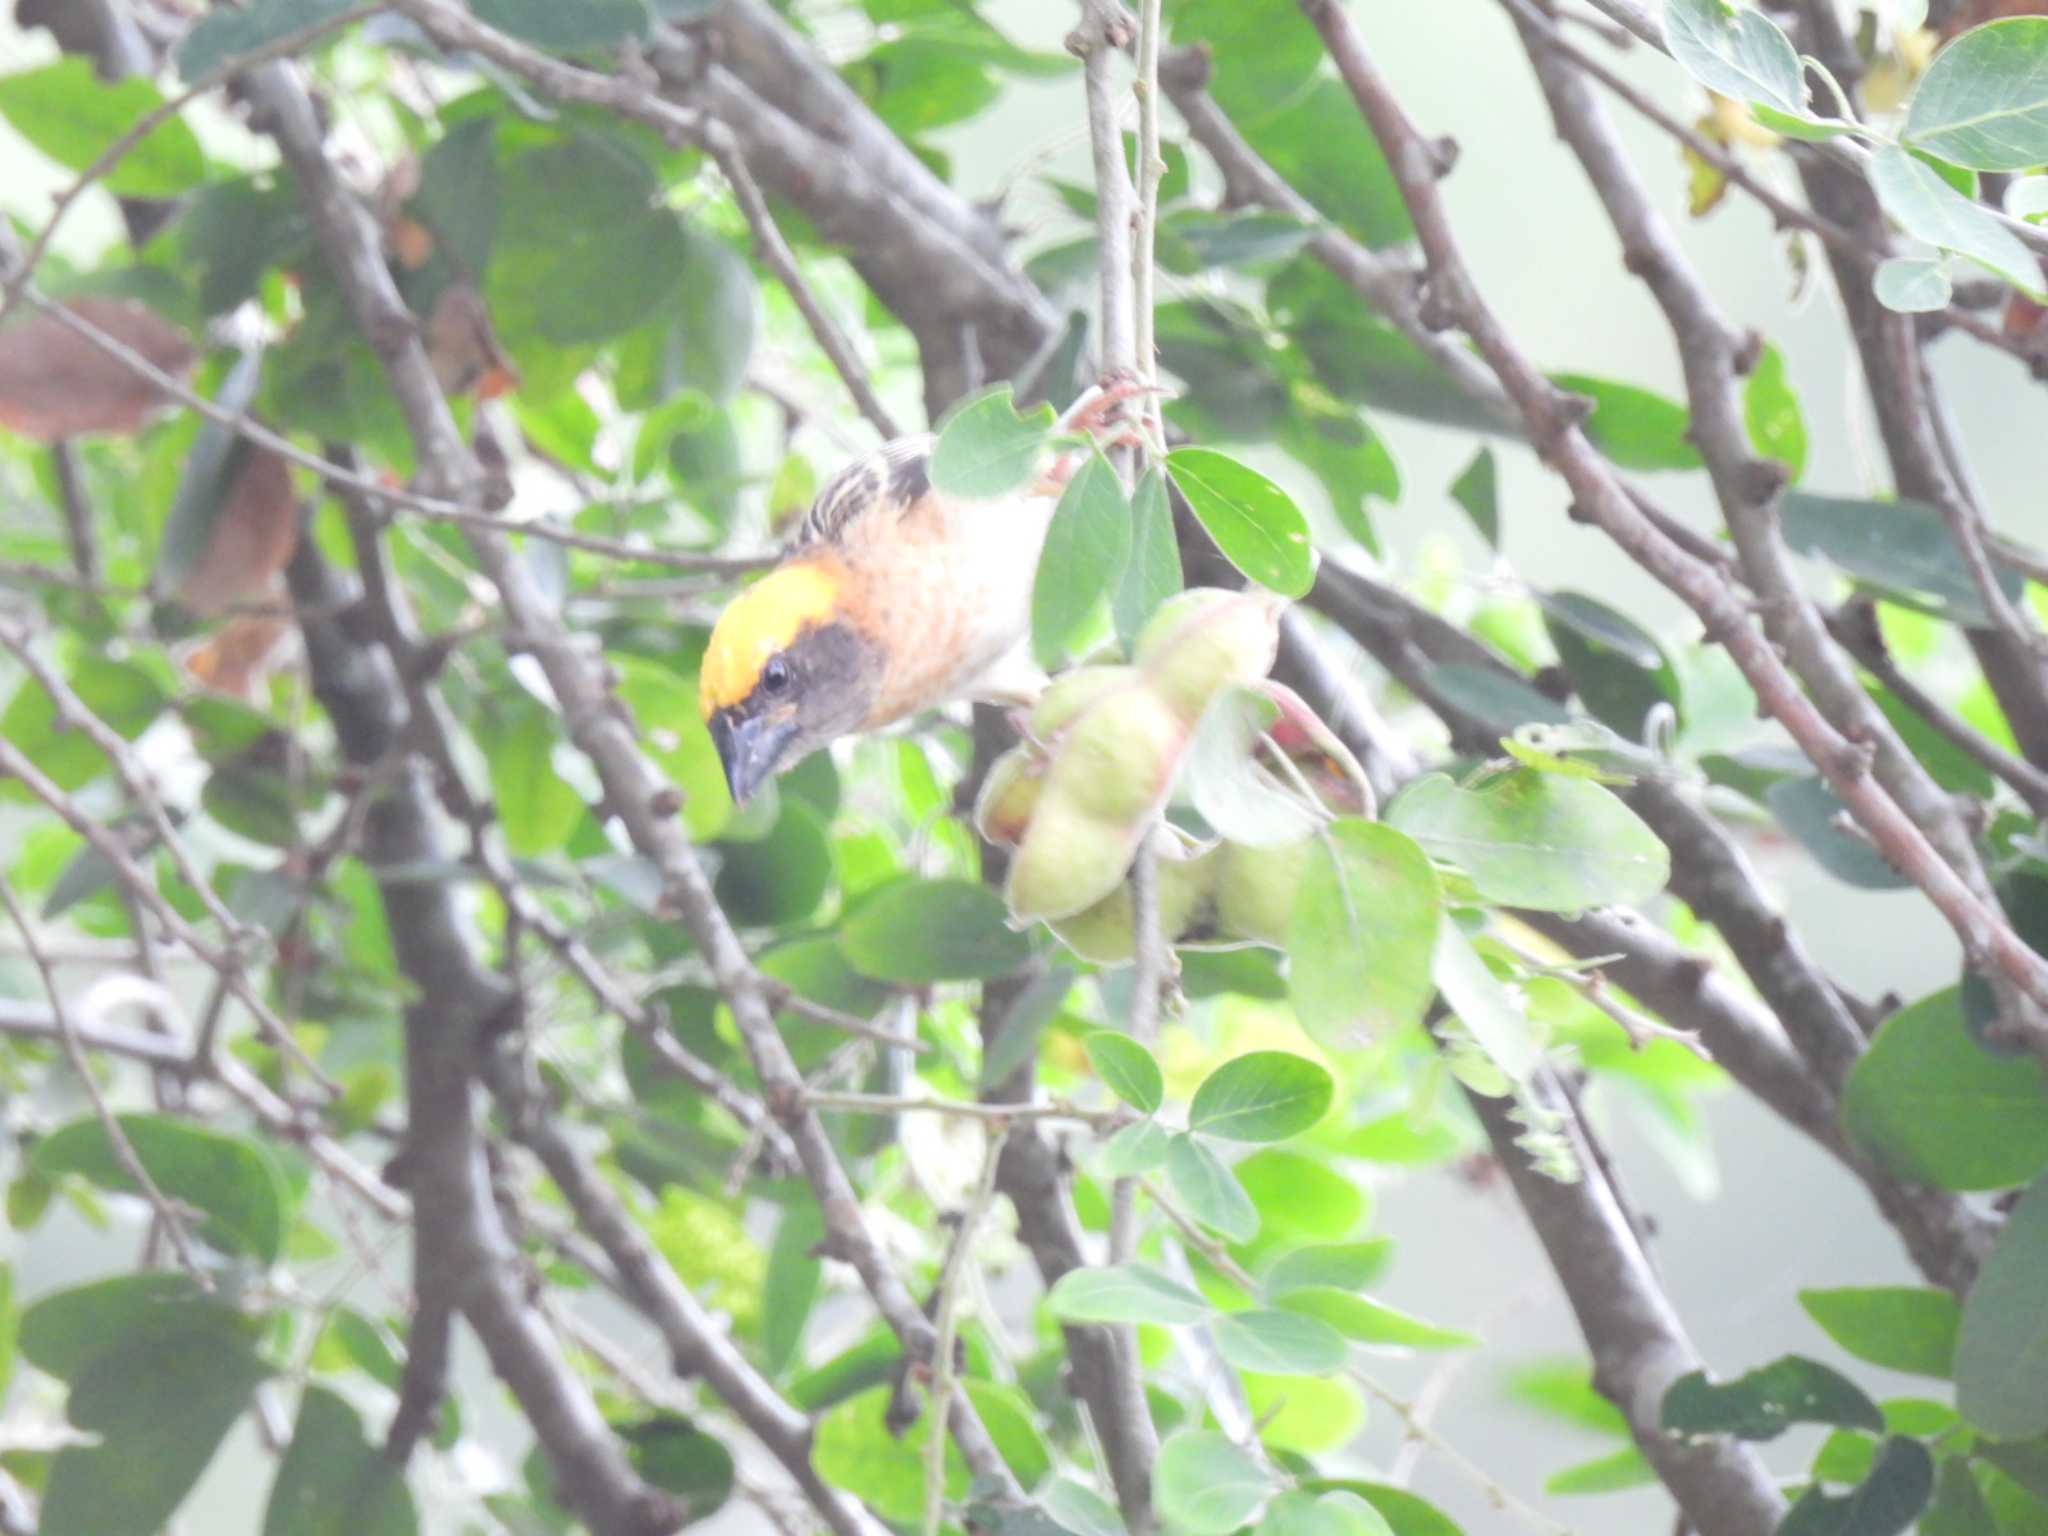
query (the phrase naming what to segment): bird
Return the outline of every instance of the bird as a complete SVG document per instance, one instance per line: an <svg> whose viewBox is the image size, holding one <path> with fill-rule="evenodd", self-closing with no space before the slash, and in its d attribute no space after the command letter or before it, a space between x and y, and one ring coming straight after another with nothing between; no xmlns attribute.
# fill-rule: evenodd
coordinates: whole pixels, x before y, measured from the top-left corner
<svg viewBox="0 0 2048 1536"><path fill-rule="evenodd" d="M1047 681L1029 652L1030 608L1035 571L1057 500L1080 460L1061 450L1022 488L990 499L962 498L934 487L930 472L936 436L926 433L894 438L849 464L821 489L770 572L734 596L715 622L700 667L699 704L735 803L744 803L769 780L840 737L874 731L934 707L967 700L1021 706L1034 701ZM1090 433L1106 425L1120 402L1142 391L1130 381L1111 381L1082 395L1055 430Z"/></svg>

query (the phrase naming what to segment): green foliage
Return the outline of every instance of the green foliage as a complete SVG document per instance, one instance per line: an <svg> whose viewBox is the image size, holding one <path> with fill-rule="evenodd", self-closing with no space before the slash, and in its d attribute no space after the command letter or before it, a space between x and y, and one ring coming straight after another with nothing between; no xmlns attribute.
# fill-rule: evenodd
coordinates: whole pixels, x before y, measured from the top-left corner
<svg viewBox="0 0 2048 1536"><path fill-rule="evenodd" d="M1244 575L1284 596L1297 597L1307 592L1313 578L1314 560L1306 522L1296 505L1277 484L1233 458L1209 449L1181 448L1167 455L1167 472L1219 549Z"/></svg>
<svg viewBox="0 0 2048 1536"><path fill-rule="evenodd" d="M1851 1135L1902 1176L1962 1190L2004 1188L2028 1182L2048 1163L2048 1075L2031 1059L1994 1056L1970 1037L1959 992L1950 989L1920 1000L1890 1017L1851 1074L1844 1097L1844 1121Z"/></svg>
<svg viewBox="0 0 2048 1536"><path fill-rule="evenodd" d="M1861 1389L1839 1373L1810 1359L1789 1355L1725 1384L1710 1383L1701 1371L1684 1376L1667 1391L1660 1410L1664 1429L1683 1435L1729 1434L1744 1440L1772 1440L1794 1424L1832 1424L1881 1432L1885 1425L1879 1409Z"/></svg>
<svg viewBox="0 0 2048 1536"><path fill-rule="evenodd" d="M1917 147L1952 163L1983 171L2025 170L2048 161L2048 19L2018 16L1967 32L1939 54L1913 96L1903 136Z"/></svg>
<svg viewBox="0 0 2048 1536"><path fill-rule="evenodd" d="M1314 1125L1329 1107L1335 1089L1328 1072L1309 1059L1281 1051L1259 1051L1230 1060L1201 1082L1189 1107L1189 1130L1239 1141L1260 1142L1284 1140Z"/></svg>
<svg viewBox="0 0 2048 1536"><path fill-rule="evenodd" d="M1799 1303L1839 1346L1860 1359L1888 1368L1947 1379L1952 1373L1960 1315L1954 1298L1944 1291L1900 1286L1873 1286L1800 1291Z"/></svg>
<svg viewBox="0 0 2048 1536"><path fill-rule="evenodd" d="M1516 769L1473 789L1463 789L1445 775L1431 775L1412 784L1388 809L1389 821L1439 858L1463 871L1483 897L1501 904L1572 913L1603 904L1643 900L1661 890L1669 874L1669 853L1651 830L1609 790L1584 780Z"/></svg>
<svg viewBox="0 0 2048 1536"><path fill-rule="evenodd" d="M1132 508L1126 500L1114 469L1098 451L1084 459L1058 502L1050 522L1033 589L1032 645L1040 664L1053 670L1074 651L1076 640L1106 594L1119 593L1133 549L1134 527ZM1136 611L1164 581L1156 569L1139 577L1145 588L1131 599Z"/></svg>
<svg viewBox="0 0 2048 1536"><path fill-rule="evenodd" d="M1219 1432L1189 1429L1167 1438L1161 1446L1154 1474L1155 1501L1164 1517L1196 1536L1225 1536L1251 1520L1275 1489L1269 1469Z"/></svg>
<svg viewBox="0 0 2048 1536"><path fill-rule="evenodd" d="M127 1114L117 1117L121 1133L142 1167L165 1197L194 1207L207 1217L198 1234L225 1252L243 1253L266 1263L277 1259L287 1210L287 1194L280 1174L267 1151L253 1143L164 1115ZM138 1190L99 1118L88 1116L63 1127L36 1144L31 1165L44 1177L78 1174L107 1189L132 1193Z"/></svg>
<svg viewBox="0 0 2048 1536"><path fill-rule="evenodd" d="M162 94L146 80L133 77L110 82L98 78L89 60L73 56L35 70L0 76L0 116L40 152L70 170L83 171L144 115L165 103ZM119 196L171 197L195 187L205 176L204 157L197 137L183 118L173 115L149 131L105 176L104 185Z"/></svg>
<svg viewBox="0 0 2048 1536"><path fill-rule="evenodd" d="M410 1492L381 1452L367 1440L357 1411L338 1395L323 1387L311 1386L304 1393L290 1444L280 1462L264 1519L263 1536L410 1536L418 1529Z"/></svg>
<svg viewBox="0 0 2048 1536"><path fill-rule="evenodd" d="M1091 1032L1084 1043L1091 1063L1105 1084L1120 1098L1145 1115L1155 1112L1163 1101L1163 1077L1156 1061L1144 1045L1128 1036L1109 1030Z"/></svg>
<svg viewBox="0 0 2048 1536"><path fill-rule="evenodd" d="M1430 960L1439 921L1440 893L1429 859L1413 841L1388 826L1344 819L1327 829L1298 892L1286 942L1291 965L1290 996L1305 1028L1322 1039L1345 1043L1357 1032L1388 1035L1418 1020L1430 997Z"/></svg>
<svg viewBox="0 0 2048 1536"><path fill-rule="evenodd" d="M1014 406L1011 387L1004 385L988 391L956 409L941 428L929 465L933 486L952 495L971 498L994 498L1014 491L1025 484L1036 471L1055 418L1050 405L1020 413Z"/></svg>
<svg viewBox="0 0 2048 1536"><path fill-rule="evenodd" d="M2019 1440L2048 1434L2048 1409L2039 1390L2039 1366L2048 1348L2048 1195L2039 1179L2019 1201L1965 1303L1954 1356L1958 1408L1974 1427L1998 1439Z"/></svg>

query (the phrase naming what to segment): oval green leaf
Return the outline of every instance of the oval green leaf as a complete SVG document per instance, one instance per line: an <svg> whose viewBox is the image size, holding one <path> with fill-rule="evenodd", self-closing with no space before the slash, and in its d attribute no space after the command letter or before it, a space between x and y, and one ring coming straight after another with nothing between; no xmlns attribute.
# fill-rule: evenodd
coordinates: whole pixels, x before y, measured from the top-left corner
<svg viewBox="0 0 2048 1536"><path fill-rule="evenodd" d="M1355 1044L1359 1035L1389 1035L1419 1019L1433 992L1431 965L1442 903L1436 875L1425 852L1405 834L1379 823L1347 818L1333 823L1318 844L1299 889L1287 933L1291 998L1303 1026L1317 1039L1339 1045Z"/></svg>
<svg viewBox="0 0 2048 1536"><path fill-rule="evenodd" d="M1306 519L1287 493L1271 480L1223 453L1201 448L1181 448L1167 455L1167 470L1206 531L1233 565L1247 577L1288 598L1305 596L1314 580L1314 558Z"/></svg>
<svg viewBox="0 0 2048 1536"><path fill-rule="evenodd" d="M1334 1094L1334 1082L1322 1065L1291 1052L1268 1050L1248 1053L1223 1063L1202 1082L1191 1101L1188 1120L1189 1130L1239 1141L1268 1142L1283 1140L1312 1127L1328 1109Z"/></svg>
<svg viewBox="0 0 2048 1536"><path fill-rule="evenodd" d="M1164 1089L1162 1072L1152 1054L1143 1044L1132 1037L1113 1030L1097 1030L1084 1039L1084 1048L1097 1074L1118 1098L1147 1115L1155 1113L1163 1101Z"/></svg>
<svg viewBox="0 0 2048 1536"><path fill-rule="evenodd" d="M1212 1327L1217 1349L1227 1361L1241 1369L1273 1375L1326 1375L1343 1368L1348 1352L1343 1336L1325 1321L1302 1313L1279 1310L1255 1310L1221 1316Z"/></svg>
<svg viewBox="0 0 2048 1536"><path fill-rule="evenodd" d="M953 979L984 979L1014 970L1030 956L1028 938L1009 927L1002 897L979 881L955 880L907 881L888 886L864 902L845 922L840 933L840 947L857 970L880 979L914 985Z"/></svg>
<svg viewBox="0 0 2048 1536"><path fill-rule="evenodd" d="M1059 1280L1048 1293L1047 1304L1054 1316L1072 1322L1150 1323L1166 1326L1193 1324L1210 1315L1210 1306L1199 1294L1148 1265L1131 1263L1073 1270Z"/></svg>
<svg viewBox="0 0 2048 1536"><path fill-rule="evenodd" d="M2048 1432L2048 1395L2041 1386L2048 1373L2048 1175L2036 1181L2010 1215L1996 1245L1964 1303L1954 1360L1958 1408L1966 1419L1985 1434L2004 1440L2028 1439Z"/></svg>
<svg viewBox="0 0 2048 1536"><path fill-rule="evenodd" d="M1852 1138L1879 1158L1892 1174L1957 1190L1999 1189L2029 1182L2048 1165L2048 1073L2031 1057L1997 1057L1979 1047L1968 1034L1959 989L1948 989L1915 1002L1886 1021L1870 1047L1852 1069L1844 1095L1844 1123Z"/></svg>
<svg viewBox="0 0 2048 1536"><path fill-rule="evenodd" d="M1195 1536L1227 1536L1254 1517L1275 1489L1266 1464L1217 1431L1187 1429L1172 1436L1160 1448L1154 1474L1154 1495L1159 1513L1165 1521Z"/></svg>

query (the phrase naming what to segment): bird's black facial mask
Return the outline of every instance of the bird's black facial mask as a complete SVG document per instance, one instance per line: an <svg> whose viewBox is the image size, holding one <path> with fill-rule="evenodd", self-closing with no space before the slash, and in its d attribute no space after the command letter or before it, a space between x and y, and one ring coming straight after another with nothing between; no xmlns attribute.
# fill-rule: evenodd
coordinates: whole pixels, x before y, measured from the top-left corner
<svg viewBox="0 0 2048 1536"><path fill-rule="evenodd" d="M766 781L839 736L859 728L874 690L874 678L867 664L867 648L846 625L835 623L807 633L765 664L752 692L740 703L713 715L708 723L735 804L745 803Z"/></svg>

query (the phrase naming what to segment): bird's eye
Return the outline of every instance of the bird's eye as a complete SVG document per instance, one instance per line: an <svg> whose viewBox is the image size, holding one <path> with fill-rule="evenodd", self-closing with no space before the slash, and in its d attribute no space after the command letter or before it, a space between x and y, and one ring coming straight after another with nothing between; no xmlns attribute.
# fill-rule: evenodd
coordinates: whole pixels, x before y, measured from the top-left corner
<svg viewBox="0 0 2048 1536"><path fill-rule="evenodd" d="M763 668L760 681L763 689L770 694L779 694L787 689L791 681L791 671L786 661L779 656L770 659Z"/></svg>

